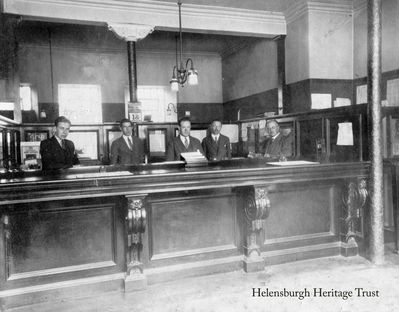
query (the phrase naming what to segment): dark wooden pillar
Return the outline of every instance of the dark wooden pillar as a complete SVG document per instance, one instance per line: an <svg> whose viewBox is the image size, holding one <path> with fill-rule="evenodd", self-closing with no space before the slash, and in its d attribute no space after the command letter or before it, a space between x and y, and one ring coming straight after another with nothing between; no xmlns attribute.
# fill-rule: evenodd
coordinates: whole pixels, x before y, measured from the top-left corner
<svg viewBox="0 0 399 312"><path fill-rule="evenodd" d="M277 55L278 77L278 114L286 113L285 104L286 99L285 98L286 87L285 64L285 35L281 35L276 38L277 46Z"/></svg>
<svg viewBox="0 0 399 312"><path fill-rule="evenodd" d="M127 42L128 61L129 89L129 103L127 103L127 115L126 117L133 121L134 129L133 128L134 136L138 136L138 128L136 122L140 122L142 118L141 113L141 106L137 98L137 89L136 44L137 41L144 38L154 30L154 26L150 25L121 24L117 23L108 23L108 28L116 34L120 38Z"/></svg>
<svg viewBox="0 0 399 312"><path fill-rule="evenodd" d="M129 86L129 102L134 103L138 102L137 101L137 77L136 56L136 43L133 41L127 41L128 59L128 64Z"/></svg>
<svg viewBox="0 0 399 312"><path fill-rule="evenodd" d="M370 260L376 265L384 263L384 240L383 217L383 168L382 145L381 112L381 6L381 0L368 0L368 97L369 113L371 124L371 142L370 157L371 161L370 182L370 239L369 250Z"/></svg>

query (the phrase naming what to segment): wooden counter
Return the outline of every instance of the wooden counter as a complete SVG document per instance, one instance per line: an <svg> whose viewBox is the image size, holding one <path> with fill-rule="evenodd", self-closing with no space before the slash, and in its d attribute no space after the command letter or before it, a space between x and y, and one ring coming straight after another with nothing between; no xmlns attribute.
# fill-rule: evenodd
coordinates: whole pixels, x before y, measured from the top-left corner
<svg viewBox="0 0 399 312"><path fill-rule="evenodd" d="M355 255L362 250L366 233L363 220L367 194L365 181L369 168L368 163L350 163L279 167L266 165L264 161L247 159L212 163L204 167L187 168L181 163L144 165L127 167L82 167L48 174L11 172L0 175L1 217L0 245L2 265L0 271L0 297L3 308L71 296L85 296L95 293L116 290L127 291L143 288L147 284L190 276L243 269L247 272L265 269L267 265L302 259L342 254L346 256Z"/></svg>

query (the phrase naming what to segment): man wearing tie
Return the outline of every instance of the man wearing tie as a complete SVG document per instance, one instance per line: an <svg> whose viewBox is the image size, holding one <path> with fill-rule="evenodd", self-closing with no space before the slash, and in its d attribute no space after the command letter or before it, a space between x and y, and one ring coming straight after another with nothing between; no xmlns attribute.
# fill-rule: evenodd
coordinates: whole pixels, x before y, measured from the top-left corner
<svg viewBox="0 0 399 312"><path fill-rule="evenodd" d="M129 119L124 118L120 122L120 128L122 132L122 136L112 142L111 149L111 165L116 165L114 164L123 165L137 164L143 162L143 147L141 142L139 138L132 136L133 130L133 125Z"/></svg>
<svg viewBox="0 0 399 312"><path fill-rule="evenodd" d="M40 145L40 151L42 163L42 170L48 170L65 169L73 167L75 165L79 164L79 160L75 151L74 145L72 141L66 139L67 135L68 136L71 125L71 123L65 116L59 116L55 121L54 136L41 142Z"/></svg>
<svg viewBox="0 0 399 312"><path fill-rule="evenodd" d="M216 119L212 121L210 128L211 134L203 139L202 144L206 158L211 161L212 160L218 160L231 159L231 153L230 142L228 137L221 134L222 125L221 121Z"/></svg>
<svg viewBox="0 0 399 312"><path fill-rule="evenodd" d="M284 159L288 157L292 156L292 142L287 138L283 136L280 132L279 126L277 121L273 119L267 121L266 127L269 133L269 137L264 143L264 157L268 158L277 159Z"/></svg>
<svg viewBox="0 0 399 312"><path fill-rule="evenodd" d="M180 160L180 154L187 152L194 152L198 151L204 155L203 149L199 140L191 136L190 137L191 123L190 118L184 117L179 121L179 137L174 137L168 145L167 153L167 159L171 161L176 160Z"/></svg>

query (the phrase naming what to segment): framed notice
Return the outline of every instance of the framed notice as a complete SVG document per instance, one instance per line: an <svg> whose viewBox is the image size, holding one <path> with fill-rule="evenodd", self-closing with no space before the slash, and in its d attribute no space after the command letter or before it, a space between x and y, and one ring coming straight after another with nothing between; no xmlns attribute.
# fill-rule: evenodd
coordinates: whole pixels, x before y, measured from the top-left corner
<svg viewBox="0 0 399 312"><path fill-rule="evenodd" d="M163 129L148 129L147 135L148 149L150 156L162 156L166 155L166 145L167 129L161 128Z"/></svg>
<svg viewBox="0 0 399 312"><path fill-rule="evenodd" d="M77 152L79 158L99 159L99 135L98 131L86 130L82 130L80 131L70 131L68 139L74 142L75 147L75 151Z"/></svg>
<svg viewBox="0 0 399 312"><path fill-rule="evenodd" d="M49 138L49 131L47 130L39 130L41 131L33 130L25 130L25 141L28 142L39 142Z"/></svg>

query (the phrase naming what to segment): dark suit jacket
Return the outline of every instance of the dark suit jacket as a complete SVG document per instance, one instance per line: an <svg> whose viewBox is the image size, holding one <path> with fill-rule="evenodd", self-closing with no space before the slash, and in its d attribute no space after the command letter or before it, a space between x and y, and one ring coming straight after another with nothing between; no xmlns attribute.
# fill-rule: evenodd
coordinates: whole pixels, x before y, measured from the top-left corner
<svg viewBox="0 0 399 312"><path fill-rule="evenodd" d="M167 160L171 161L176 160L180 160L180 155L181 153L190 152L196 152L198 149L204 156L204 152L202 148L201 144L199 140L191 136L189 136L190 143L187 149L185 147L180 138L180 136L176 137L175 136L169 144L168 143L167 154Z"/></svg>
<svg viewBox="0 0 399 312"><path fill-rule="evenodd" d="M111 149L111 165L118 164L134 164L143 163L144 153L142 144L139 138L132 136L133 150L130 150L126 142L122 135L121 137L112 142Z"/></svg>
<svg viewBox="0 0 399 312"><path fill-rule="evenodd" d="M275 139L274 142L270 136L264 143L263 150L264 155L265 154L269 154L271 158L278 158L281 156L289 157L292 156L292 142L288 138L284 136L280 133Z"/></svg>
<svg viewBox="0 0 399 312"><path fill-rule="evenodd" d="M70 168L74 165L79 164L79 160L75 152L75 148L73 142L69 140L65 139L65 150L61 147L57 140L55 136L54 136L49 139L44 140L40 144L40 151L42 162L42 169L45 170L63 169Z"/></svg>
<svg viewBox="0 0 399 312"><path fill-rule="evenodd" d="M213 139L212 135L210 135L204 138L202 142L202 146L206 157L209 160L216 160L231 159L231 153L230 142L228 137L221 134L220 133L217 143Z"/></svg>

